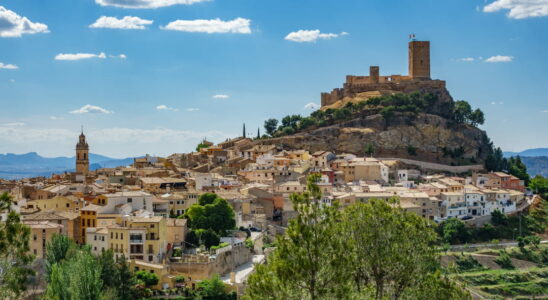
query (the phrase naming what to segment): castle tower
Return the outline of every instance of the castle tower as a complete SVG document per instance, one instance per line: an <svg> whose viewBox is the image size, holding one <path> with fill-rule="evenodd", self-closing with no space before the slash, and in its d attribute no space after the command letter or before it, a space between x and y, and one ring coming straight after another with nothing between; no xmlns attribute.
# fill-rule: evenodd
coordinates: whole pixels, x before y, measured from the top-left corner
<svg viewBox="0 0 548 300"><path fill-rule="evenodd" d="M79 173L86 175L89 171L89 147L86 141L86 138L82 131L81 135L79 137L79 141L76 146L76 172Z"/></svg>
<svg viewBox="0 0 548 300"><path fill-rule="evenodd" d="M370 82L373 83L379 83L379 66L370 66L369 77Z"/></svg>
<svg viewBox="0 0 548 300"><path fill-rule="evenodd" d="M409 76L413 79L430 79L430 41L419 41L413 40L409 42Z"/></svg>

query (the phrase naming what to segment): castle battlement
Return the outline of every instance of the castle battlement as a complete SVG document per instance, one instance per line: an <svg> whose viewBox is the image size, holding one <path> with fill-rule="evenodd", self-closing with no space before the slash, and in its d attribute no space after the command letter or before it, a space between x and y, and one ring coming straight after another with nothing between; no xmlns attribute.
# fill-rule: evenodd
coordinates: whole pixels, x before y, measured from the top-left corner
<svg viewBox="0 0 548 300"><path fill-rule="evenodd" d="M373 91L389 90L406 93L417 91L422 91L439 88L445 88L445 81L439 80L432 80L430 77L430 41L416 41L414 40L409 42L409 75L396 75L380 76L380 70L379 66L370 66L369 76L364 76L346 75L346 81L341 88L335 88L329 93L321 93L321 107L330 105L346 97L351 97L358 93Z"/></svg>

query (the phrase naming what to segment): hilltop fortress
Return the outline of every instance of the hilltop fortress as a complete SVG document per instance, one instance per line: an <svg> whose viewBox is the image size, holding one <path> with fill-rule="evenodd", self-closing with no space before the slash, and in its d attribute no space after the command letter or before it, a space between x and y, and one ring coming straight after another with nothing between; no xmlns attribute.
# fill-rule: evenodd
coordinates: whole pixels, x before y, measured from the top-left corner
<svg viewBox="0 0 548 300"><path fill-rule="evenodd" d="M322 108L332 105L338 101L348 97L353 97L359 93L378 91L387 91L408 93L413 91L426 92L432 92L438 95L440 91L445 91L445 81L441 80L432 80L430 76L430 42L413 40L409 42L409 63L409 75L399 75L379 76L379 66L370 66L369 76L362 76L346 75L346 81L341 88L335 88L329 93L321 93L321 104Z"/></svg>

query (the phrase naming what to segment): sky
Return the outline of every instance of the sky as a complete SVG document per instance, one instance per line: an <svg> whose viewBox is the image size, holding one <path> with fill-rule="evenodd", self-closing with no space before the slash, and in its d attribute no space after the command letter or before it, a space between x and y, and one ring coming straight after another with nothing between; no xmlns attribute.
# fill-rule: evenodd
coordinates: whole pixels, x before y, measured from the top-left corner
<svg viewBox="0 0 548 300"><path fill-rule="evenodd" d="M33 151L45 156L72 156L82 125L92 152L113 157L126 157L146 154L166 155L191 151L202 138L217 142L241 135L243 122L253 136L267 118L280 118L289 114L307 115L320 105L320 93L341 86L347 74L367 75L370 65L378 65L382 75L407 74L407 45L409 34L415 34L417 40L431 40L431 71L433 79L443 79L455 100L466 100L486 113L486 121L483 127L495 144L507 152L548 146L548 0L286 0L0 0L0 153L24 153Z"/></svg>

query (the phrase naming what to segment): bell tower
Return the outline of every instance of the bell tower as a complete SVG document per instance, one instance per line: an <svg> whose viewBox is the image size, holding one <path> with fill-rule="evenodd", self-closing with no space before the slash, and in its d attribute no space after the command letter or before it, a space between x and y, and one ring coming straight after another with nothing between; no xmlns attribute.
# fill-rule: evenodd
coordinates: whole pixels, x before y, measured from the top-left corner
<svg viewBox="0 0 548 300"><path fill-rule="evenodd" d="M82 131L79 137L79 141L76 146L76 172L82 174L87 175L89 171L89 147L86 141L86 138L84 134L82 128Z"/></svg>

